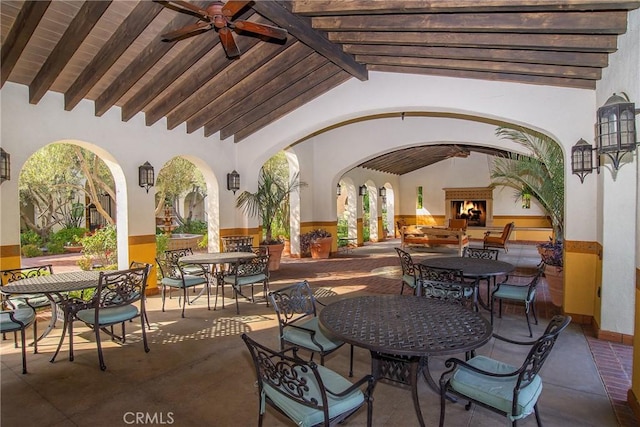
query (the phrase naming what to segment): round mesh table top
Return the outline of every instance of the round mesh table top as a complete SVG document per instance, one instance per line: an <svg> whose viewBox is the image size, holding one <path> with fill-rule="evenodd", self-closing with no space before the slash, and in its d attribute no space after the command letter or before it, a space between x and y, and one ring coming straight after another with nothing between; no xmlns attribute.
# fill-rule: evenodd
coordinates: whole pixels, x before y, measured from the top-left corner
<svg viewBox="0 0 640 427"><path fill-rule="evenodd" d="M22 279L0 287L0 292L8 294L27 294L50 293L59 293L86 289L98 286L100 271L78 271L52 274Z"/></svg>
<svg viewBox="0 0 640 427"><path fill-rule="evenodd" d="M320 318L321 325L328 334L356 346L383 353L410 356L449 355L475 349L485 344L491 338L492 328L488 320L480 314L462 306L443 301L413 296L391 295L350 297L330 304L321 311Z"/></svg>
<svg viewBox="0 0 640 427"><path fill-rule="evenodd" d="M450 269L457 269L462 270L464 276L473 277L484 277L507 274L512 272L515 268L515 265L502 261L478 258L460 257L432 257L419 262L428 267Z"/></svg>

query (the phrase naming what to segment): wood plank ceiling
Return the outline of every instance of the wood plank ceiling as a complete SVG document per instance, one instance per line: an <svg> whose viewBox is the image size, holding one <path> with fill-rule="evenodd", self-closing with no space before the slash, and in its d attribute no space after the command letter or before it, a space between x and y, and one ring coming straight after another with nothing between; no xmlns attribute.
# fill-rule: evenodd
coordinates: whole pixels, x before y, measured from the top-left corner
<svg viewBox="0 0 640 427"><path fill-rule="evenodd" d="M142 112L149 127L165 117L169 130L185 123L188 134L203 129L204 136L218 135L239 142L270 123L350 79L367 80L369 71L432 75L593 89L608 61L608 55L616 51L618 35L627 31L627 12L640 7L640 1L588 0L404 0L309 0L248 2L233 18L285 28L290 33L284 43L273 43L240 31L234 36L241 53L240 58L228 59L215 31L211 30L176 42L163 42L161 35L195 22L199 19L171 8L167 2L118 0L112 1L40 1L4 0L0 3L2 47L0 86L8 81L29 86L29 102L36 105L48 91L64 93L64 110L73 110L83 98L94 102L96 116L100 116L115 106L120 107L123 122ZM461 154L478 147L435 147L430 151L417 146L426 162ZM382 158L363 163L365 167L400 174L410 171ZM196 6L205 7L212 1L192 1ZM416 163L414 171L425 162Z"/></svg>

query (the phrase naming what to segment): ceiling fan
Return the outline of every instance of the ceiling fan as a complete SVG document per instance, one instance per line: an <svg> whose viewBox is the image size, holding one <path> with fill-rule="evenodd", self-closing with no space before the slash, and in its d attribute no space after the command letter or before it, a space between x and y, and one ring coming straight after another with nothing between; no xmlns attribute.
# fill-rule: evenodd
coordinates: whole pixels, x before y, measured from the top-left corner
<svg viewBox="0 0 640 427"><path fill-rule="evenodd" d="M243 20L233 21L233 17L252 1L238 1L230 0L225 3L219 1L215 1L205 8L200 7L186 1L163 1L155 0L166 6L181 12L196 16L200 19L195 23L162 35L163 40L172 41L185 38L210 30L217 30L221 43L228 57L231 58L240 56L240 51L235 41L232 31L239 32L246 32L280 40L286 40L288 32L284 29L272 26Z"/></svg>

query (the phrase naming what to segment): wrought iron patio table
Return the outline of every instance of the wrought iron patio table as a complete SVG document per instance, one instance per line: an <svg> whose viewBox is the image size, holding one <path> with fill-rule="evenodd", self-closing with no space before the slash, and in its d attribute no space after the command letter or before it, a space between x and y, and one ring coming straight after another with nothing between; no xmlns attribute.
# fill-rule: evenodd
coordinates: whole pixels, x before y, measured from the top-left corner
<svg viewBox="0 0 640 427"><path fill-rule="evenodd" d="M98 287L100 271L92 271L79 271L59 273L48 275L32 277L12 282L0 288L0 292L4 294L13 295L43 294L47 296L52 304L58 304L63 308L64 318L64 322L63 331L56 351L51 361L53 362L64 341L66 329L69 321L68 316L72 312L75 301L67 297L68 293L74 291L81 291L87 289ZM56 314L52 312L52 317Z"/></svg>
<svg viewBox="0 0 640 427"><path fill-rule="evenodd" d="M479 313L462 306L443 301L412 296L400 295L379 295L348 298L327 305L320 314L320 324L328 334L346 342L370 350L372 365L372 374L376 382L380 379L386 379L411 386L414 406L420 425L425 426L419 403L417 391L418 374L421 372L428 384L435 390L439 389L429 371L427 360L428 356L443 356L467 352L475 349L488 342L492 334L491 323Z"/></svg>
<svg viewBox="0 0 640 427"><path fill-rule="evenodd" d="M474 300L485 308L490 310L489 299L489 294L485 304L478 296L479 283L482 279L488 282L490 278L511 273L516 268L513 264L502 261L487 259L451 256L449 257L435 257L425 259L419 262L428 267L447 269L455 269L462 270L463 276L474 280L475 289ZM421 285L416 288L418 295L421 291ZM488 293L489 291L489 283L488 285Z"/></svg>
<svg viewBox="0 0 640 427"><path fill-rule="evenodd" d="M181 263L190 264L208 265L211 266L210 270L207 270L211 278L215 279L218 286L222 286L222 307L224 310L224 285L223 283L224 269L216 267L222 265L255 258L258 256L253 252L237 252L216 252L198 253L181 257L179 260ZM217 286L216 288L216 304L214 304L214 310L217 303ZM194 301L203 293L201 293L192 300Z"/></svg>

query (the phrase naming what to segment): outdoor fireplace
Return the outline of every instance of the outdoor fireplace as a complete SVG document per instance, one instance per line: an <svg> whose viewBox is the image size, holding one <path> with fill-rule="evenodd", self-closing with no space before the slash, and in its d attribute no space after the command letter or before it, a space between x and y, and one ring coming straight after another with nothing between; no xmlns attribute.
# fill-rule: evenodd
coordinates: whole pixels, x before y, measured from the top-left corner
<svg viewBox="0 0 640 427"><path fill-rule="evenodd" d="M486 227L486 200L475 200L471 201L467 200L464 201L451 201L452 206L451 209L451 218L460 219L467 219L468 223L468 226Z"/></svg>
<svg viewBox="0 0 640 427"><path fill-rule="evenodd" d="M493 224L493 187L467 187L465 188L444 188L445 194L445 217L446 223L450 219L468 219L468 227L491 227Z"/></svg>

